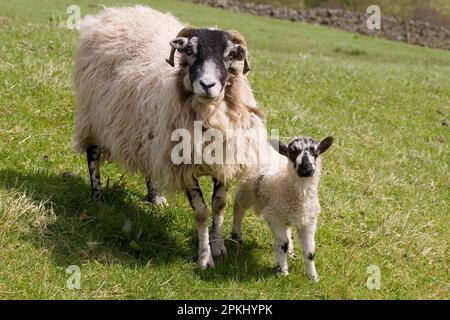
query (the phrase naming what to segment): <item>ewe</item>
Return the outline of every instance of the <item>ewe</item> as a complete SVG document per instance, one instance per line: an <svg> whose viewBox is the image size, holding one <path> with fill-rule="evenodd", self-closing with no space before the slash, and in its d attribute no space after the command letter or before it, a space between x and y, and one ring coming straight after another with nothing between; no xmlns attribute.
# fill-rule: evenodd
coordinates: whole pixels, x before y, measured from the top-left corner
<svg viewBox="0 0 450 320"><path fill-rule="evenodd" d="M264 129L264 115L258 108L245 75L249 70L245 40L238 32L186 27L174 17L143 6L130 8L109 8L95 16L87 16L80 25L80 37L74 59L74 77L77 106L75 127L75 143L78 151L87 153L93 198L100 202L103 198L100 177L100 159L114 160L133 171L141 172L147 180L149 202L157 204L165 203L165 199L158 192L182 191L186 193L195 214L199 240L198 261L201 268L214 267L213 256L219 256L226 253L222 232L223 216L228 184L233 178L246 175L258 161L258 135L247 135L244 142L250 160L227 163L194 163L190 161L175 164L170 154L178 141L172 141L174 131L182 129L193 134L194 122L201 121L204 130L212 130L226 142L243 139L238 130ZM197 178L204 175L212 176L214 180L214 192L212 201L213 221L211 237L208 233L208 212ZM198 152L196 141L191 141L189 148ZM207 142L201 142L200 149L207 147Z"/></svg>
<svg viewBox="0 0 450 320"><path fill-rule="evenodd" d="M236 191L232 237L237 241L242 241L242 224L246 209L252 208L268 222L275 240L276 271L286 275L288 274L287 256L293 254L293 249L290 226L297 227L299 240L302 245L303 256L306 262L307 274L314 282L319 279L315 269L314 259L315 255L315 242L314 238L317 221L320 211L320 206L318 196L318 187L320 178L321 166L320 154L324 153L333 143L333 137L327 137L319 143L308 137L295 138L287 145L274 141L273 147L278 150L279 154L273 150L267 167L262 167L242 183Z"/></svg>

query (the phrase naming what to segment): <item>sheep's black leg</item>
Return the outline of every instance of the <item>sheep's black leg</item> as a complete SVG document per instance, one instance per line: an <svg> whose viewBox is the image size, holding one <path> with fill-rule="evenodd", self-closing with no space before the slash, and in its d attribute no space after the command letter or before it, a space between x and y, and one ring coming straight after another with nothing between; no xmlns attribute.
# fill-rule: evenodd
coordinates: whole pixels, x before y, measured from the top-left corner
<svg viewBox="0 0 450 320"><path fill-rule="evenodd" d="M157 193L156 192L150 180L148 178L146 182L146 183L148 191L148 195L147 197L149 202L156 205L165 205L167 202L165 198Z"/></svg>
<svg viewBox="0 0 450 320"><path fill-rule="evenodd" d="M200 188L197 181L196 187L187 190L186 195L193 210L198 231L199 244L198 253L198 263L201 268L205 269L209 267L214 268L214 262L211 254L211 250L209 242L208 225L208 220L209 214L208 209L206 205Z"/></svg>
<svg viewBox="0 0 450 320"><path fill-rule="evenodd" d="M100 202L104 202L103 193L101 184L100 173L100 157L101 153L98 147L94 145L92 145L86 150L90 178L91 188L91 196L95 201Z"/></svg>
<svg viewBox="0 0 450 320"><path fill-rule="evenodd" d="M222 256L226 254L226 249L224 243L223 231L224 209L226 204L227 194L227 185L215 178L213 178L214 185L214 189L212 197L212 205L213 221L210 239L211 250L213 257L217 257Z"/></svg>

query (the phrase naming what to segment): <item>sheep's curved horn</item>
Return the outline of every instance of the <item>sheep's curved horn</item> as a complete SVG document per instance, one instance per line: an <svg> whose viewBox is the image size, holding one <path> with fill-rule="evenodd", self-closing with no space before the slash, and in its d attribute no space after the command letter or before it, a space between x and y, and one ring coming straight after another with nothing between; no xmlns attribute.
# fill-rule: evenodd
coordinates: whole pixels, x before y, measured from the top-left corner
<svg viewBox="0 0 450 320"><path fill-rule="evenodd" d="M233 43L241 45L245 47L246 48L247 47L245 39L238 31L234 30L227 30L227 32L230 36ZM251 70L247 57L245 57L244 62L244 66L243 73L245 74Z"/></svg>
<svg viewBox="0 0 450 320"><path fill-rule="evenodd" d="M173 67L174 67L174 60L175 48L172 48L170 54L169 58L165 60L167 63Z"/></svg>
<svg viewBox="0 0 450 320"><path fill-rule="evenodd" d="M184 37L189 38L193 36L193 35L196 30L196 28L189 26L188 26L184 28L177 34L177 37Z"/></svg>
<svg viewBox="0 0 450 320"><path fill-rule="evenodd" d="M183 28L177 35L176 37L178 38L179 37L189 38L193 36L193 34L196 30L196 28L188 26L188 27ZM175 48L172 46L169 58L167 59L166 60L167 63L173 67L174 67L175 63L174 64L174 59L176 48Z"/></svg>

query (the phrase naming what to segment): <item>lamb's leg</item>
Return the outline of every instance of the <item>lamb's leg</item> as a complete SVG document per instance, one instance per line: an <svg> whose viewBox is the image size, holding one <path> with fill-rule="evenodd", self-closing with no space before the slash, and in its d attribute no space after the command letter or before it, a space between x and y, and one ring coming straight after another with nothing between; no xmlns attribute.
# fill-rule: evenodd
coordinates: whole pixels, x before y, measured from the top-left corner
<svg viewBox="0 0 450 320"><path fill-rule="evenodd" d="M287 230L287 236L289 241L288 244L288 252L287 252L289 257L294 257L294 249L292 235L292 231L290 227L288 227Z"/></svg>
<svg viewBox="0 0 450 320"><path fill-rule="evenodd" d="M201 269L205 269L209 267L214 269L214 263L209 242L208 225L208 218L209 214L207 206L205 204L201 190L197 182L197 187L187 190L186 194L190 204L194 211L195 219L198 231L199 244L198 253L198 263Z"/></svg>
<svg viewBox="0 0 450 320"><path fill-rule="evenodd" d="M303 225L298 229L299 236L299 240L302 245L302 250L303 256L305 260L307 273L311 280L315 282L319 281L319 277L316 271L315 266L314 257L315 259L315 240L314 238L316 230L316 221L313 221Z"/></svg>
<svg viewBox="0 0 450 320"><path fill-rule="evenodd" d="M92 145L86 150L90 178L91 188L91 197L97 202L104 202L103 192L102 189L100 175L100 157L101 153L98 147L94 145Z"/></svg>
<svg viewBox="0 0 450 320"><path fill-rule="evenodd" d="M231 238L239 244L243 242L242 227L245 213L249 206L247 196L245 190L240 187L236 193L234 205L233 210L233 222Z"/></svg>
<svg viewBox="0 0 450 320"><path fill-rule="evenodd" d="M213 221L210 239L211 250L213 257L218 257L222 256L226 254L226 249L224 243L223 231L224 209L226 204L227 194L227 185L215 178L213 179L214 185L214 189L212 197L212 205Z"/></svg>
<svg viewBox="0 0 450 320"><path fill-rule="evenodd" d="M148 178L146 182L148 192L148 196L147 197L149 202L156 205L166 205L167 203L166 198L162 196L157 193L156 192L150 180Z"/></svg>
<svg viewBox="0 0 450 320"><path fill-rule="evenodd" d="M289 240L288 235L287 226L277 221L271 221L269 218L268 222L272 232L275 242L275 254L276 258L275 269L277 273L284 275L288 275L288 256Z"/></svg>

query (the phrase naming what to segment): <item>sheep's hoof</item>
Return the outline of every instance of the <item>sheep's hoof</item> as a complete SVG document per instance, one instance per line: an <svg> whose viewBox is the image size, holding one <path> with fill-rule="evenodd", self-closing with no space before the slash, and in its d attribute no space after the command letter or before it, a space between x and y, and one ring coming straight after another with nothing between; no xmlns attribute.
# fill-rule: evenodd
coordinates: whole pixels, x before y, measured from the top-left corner
<svg viewBox="0 0 450 320"><path fill-rule="evenodd" d="M275 273L279 275L285 276L289 275L288 268L287 266L282 266L276 265L275 268Z"/></svg>
<svg viewBox="0 0 450 320"><path fill-rule="evenodd" d="M243 243L243 239L242 235L239 235L235 233L232 233L231 236L232 240L236 242L237 244L241 244Z"/></svg>
<svg viewBox="0 0 450 320"><path fill-rule="evenodd" d="M213 258L210 252L207 253L209 254L202 256L200 256L198 260L198 264L201 270L209 269L213 269L215 266Z"/></svg>
<svg viewBox="0 0 450 320"><path fill-rule="evenodd" d="M91 197L98 205L102 205L106 202L102 192L96 192L91 194Z"/></svg>
<svg viewBox="0 0 450 320"><path fill-rule="evenodd" d="M211 248L211 252L213 257L216 258L220 257L225 256L227 252L223 239L215 239L217 240L212 240L210 244Z"/></svg>
<svg viewBox="0 0 450 320"><path fill-rule="evenodd" d="M311 274L313 275L309 274L308 276L311 280L311 281L315 283L319 282L319 277L317 273L315 274Z"/></svg>
<svg viewBox="0 0 450 320"><path fill-rule="evenodd" d="M158 206L165 206L167 205L167 201L165 197L158 195L156 195L148 199L151 204Z"/></svg>

